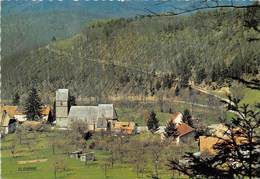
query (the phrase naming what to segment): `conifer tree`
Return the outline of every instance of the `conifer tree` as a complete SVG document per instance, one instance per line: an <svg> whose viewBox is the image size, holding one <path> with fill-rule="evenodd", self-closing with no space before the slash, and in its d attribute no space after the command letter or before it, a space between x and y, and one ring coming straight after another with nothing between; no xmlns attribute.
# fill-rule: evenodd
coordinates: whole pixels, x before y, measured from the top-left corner
<svg viewBox="0 0 260 179"><path fill-rule="evenodd" d="M157 118L156 117L156 113L153 111L151 111L149 115L149 117L147 121L147 125L149 130L152 132L154 132L158 130L159 126L159 122Z"/></svg>
<svg viewBox="0 0 260 179"><path fill-rule="evenodd" d="M27 117L27 119L32 120L39 120L41 118L41 114L42 106L43 105L36 89L36 88L33 87L30 91L30 92L25 104L25 113Z"/></svg>
<svg viewBox="0 0 260 179"><path fill-rule="evenodd" d="M18 93L17 91L13 97L13 99L12 104L15 105L19 105L20 101L20 97Z"/></svg>
<svg viewBox="0 0 260 179"><path fill-rule="evenodd" d="M183 122L187 124L192 127L193 127L193 124L192 117L189 110L187 109L185 109L183 113Z"/></svg>
<svg viewBox="0 0 260 179"><path fill-rule="evenodd" d="M166 126L164 135L166 138L170 138L174 139L179 136L179 132L178 132L176 124L172 121L171 121L169 122L168 122L167 126Z"/></svg>

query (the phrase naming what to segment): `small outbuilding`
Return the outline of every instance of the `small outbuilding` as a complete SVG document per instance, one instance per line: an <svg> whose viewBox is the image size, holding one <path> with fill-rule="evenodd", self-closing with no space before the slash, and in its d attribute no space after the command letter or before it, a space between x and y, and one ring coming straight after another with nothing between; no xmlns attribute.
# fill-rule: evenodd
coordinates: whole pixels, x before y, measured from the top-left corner
<svg viewBox="0 0 260 179"><path fill-rule="evenodd" d="M82 150L77 150L79 151L74 151L69 153L70 158L72 158L79 159L81 154L82 154Z"/></svg>
<svg viewBox="0 0 260 179"><path fill-rule="evenodd" d="M94 161L95 159L95 157L94 152L90 152L88 153L84 153L80 154L80 161L86 162L87 161Z"/></svg>

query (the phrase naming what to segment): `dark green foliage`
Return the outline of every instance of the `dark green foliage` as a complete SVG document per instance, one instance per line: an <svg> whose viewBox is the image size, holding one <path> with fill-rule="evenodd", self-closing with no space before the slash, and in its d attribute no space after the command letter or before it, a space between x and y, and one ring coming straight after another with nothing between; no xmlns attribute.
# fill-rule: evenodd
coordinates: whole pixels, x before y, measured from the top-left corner
<svg viewBox="0 0 260 179"><path fill-rule="evenodd" d="M41 116L42 105L43 105L36 89L34 87L30 89L29 95L26 101L24 109L28 120L37 120L41 119L42 115Z"/></svg>
<svg viewBox="0 0 260 179"><path fill-rule="evenodd" d="M172 114L173 113L172 108L169 108L169 114Z"/></svg>
<svg viewBox="0 0 260 179"><path fill-rule="evenodd" d="M185 109L183 113L183 122L187 124L192 127L193 127L193 124L192 117L189 110L187 109Z"/></svg>
<svg viewBox="0 0 260 179"><path fill-rule="evenodd" d="M164 136L167 138L175 139L175 138L179 136L179 135L176 124L172 121L169 121L166 126Z"/></svg>
<svg viewBox="0 0 260 179"><path fill-rule="evenodd" d="M55 42L57 40L55 36L52 37L52 42Z"/></svg>
<svg viewBox="0 0 260 179"><path fill-rule="evenodd" d="M175 89L175 96L179 96L180 90L178 84Z"/></svg>
<svg viewBox="0 0 260 179"><path fill-rule="evenodd" d="M251 28L258 32L260 32L260 30L258 26L259 25L260 11L259 12L260 7L258 6L259 7L255 7L247 8L246 12L243 17L244 25L246 27L250 29ZM260 5L259 2L260 1L255 1L254 4L257 5L257 4ZM255 40L259 40L259 38L257 39L253 39Z"/></svg>
<svg viewBox="0 0 260 179"><path fill-rule="evenodd" d="M12 104L15 105L15 106L20 104L20 97L18 92L17 91L13 97L13 99Z"/></svg>
<svg viewBox="0 0 260 179"><path fill-rule="evenodd" d="M157 80L156 83L156 85L155 86L157 91L160 90L161 86L161 81Z"/></svg>
<svg viewBox="0 0 260 179"><path fill-rule="evenodd" d="M205 71L205 67L203 66L197 66L199 67L195 69L196 71L196 77L195 82L199 84L204 80L205 80L207 76Z"/></svg>
<svg viewBox="0 0 260 179"><path fill-rule="evenodd" d="M170 89L172 87L173 81L173 75L167 74L162 77L163 78L162 80L163 84L162 82L163 85L164 90L166 88Z"/></svg>
<svg viewBox="0 0 260 179"><path fill-rule="evenodd" d="M156 132L158 130L159 126L159 122L157 118L156 117L156 113L153 111L151 111L149 115L149 117L147 121L147 125L149 130L152 132Z"/></svg>
<svg viewBox="0 0 260 179"><path fill-rule="evenodd" d="M76 100L75 96L71 95L69 95L69 106L76 106Z"/></svg>

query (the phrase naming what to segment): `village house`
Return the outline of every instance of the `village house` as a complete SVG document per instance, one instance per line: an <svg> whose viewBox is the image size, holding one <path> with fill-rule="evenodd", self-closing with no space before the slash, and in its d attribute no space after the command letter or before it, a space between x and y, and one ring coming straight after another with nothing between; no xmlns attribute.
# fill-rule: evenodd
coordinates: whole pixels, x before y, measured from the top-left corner
<svg viewBox="0 0 260 179"><path fill-rule="evenodd" d="M179 134L177 138L176 137L176 142L177 144L182 143L190 144L190 143L194 142L195 134L196 134L195 129L191 127L187 124L183 122L183 117L182 113L178 112L174 113L173 113L170 120L174 122L176 125L178 133Z"/></svg>
<svg viewBox="0 0 260 179"><path fill-rule="evenodd" d="M117 133L128 134L126 135L134 134L135 132L135 123L133 122L128 122L114 121L112 124L111 131Z"/></svg>
<svg viewBox="0 0 260 179"><path fill-rule="evenodd" d="M5 105L7 106L1 105L0 113L0 117L1 133L3 134L7 134L15 131L17 124L22 124L26 126L28 126L32 123L35 125L33 126L37 125L34 123L38 123L37 124L42 122L35 122L29 121L23 111L18 108L18 106L11 106ZM42 109L41 113L43 121L44 122L47 122L52 116L51 108L48 106L43 106Z"/></svg>
<svg viewBox="0 0 260 179"><path fill-rule="evenodd" d="M176 124L177 130L179 135L178 136L175 140L176 144L184 143L185 144L190 144L194 142L195 134L195 129L191 127L185 123L183 121L183 117L182 113L178 112L172 114L170 119L169 120ZM165 140L165 136L164 135L166 126L160 126L158 131L156 132L161 135L161 140Z"/></svg>
<svg viewBox="0 0 260 179"><path fill-rule="evenodd" d="M225 140L229 140L230 138L228 134L230 133L230 131L227 126L221 123L219 124L213 124L207 127L207 131L208 135L206 136L200 136L199 139L199 146L201 155L215 155L216 153L216 151L213 146L224 141ZM242 142L244 142L245 138L243 137L238 137L234 139L236 140L238 144ZM236 128L235 131L239 132L239 128Z"/></svg>
<svg viewBox="0 0 260 179"><path fill-rule="evenodd" d="M182 124L177 125L177 130L179 135L176 139L176 143L178 144L181 143L190 144L194 142L195 134L195 129L194 129L188 125L184 123L180 123Z"/></svg>

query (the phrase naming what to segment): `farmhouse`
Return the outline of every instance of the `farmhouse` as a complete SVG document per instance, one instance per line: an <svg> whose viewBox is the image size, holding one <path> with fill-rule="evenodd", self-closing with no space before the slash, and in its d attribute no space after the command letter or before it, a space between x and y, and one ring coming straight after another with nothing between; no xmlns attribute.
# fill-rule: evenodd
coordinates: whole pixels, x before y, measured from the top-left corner
<svg viewBox="0 0 260 179"><path fill-rule="evenodd" d="M190 144L190 143L194 142L195 132L194 128L190 127L190 126L183 122L183 117L182 113L178 112L174 113L173 113L169 121L171 121L175 123L176 125L179 136L175 140L177 144L182 143Z"/></svg>
<svg viewBox="0 0 260 179"><path fill-rule="evenodd" d="M177 112L172 114L170 119L169 120L176 124L177 130L179 135L178 136L175 140L176 144L182 143L189 144L193 142L194 142L195 133L195 129L191 127L185 123L183 121L183 115L179 112ZM160 126L156 132L158 134L160 134L161 138L161 140L165 140L165 135L164 137L166 126Z"/></svg>
<svg viewBox="0 0 260 179"><path fill-rule="evenodd" d="M177 144L181 142L182 143L190 144L190 143L194 142L195 132L195 130L191 127L188 125L184 123L180 123L182 124L177 125L177 128L179 135L176 139L176 142Z"/></svg>

